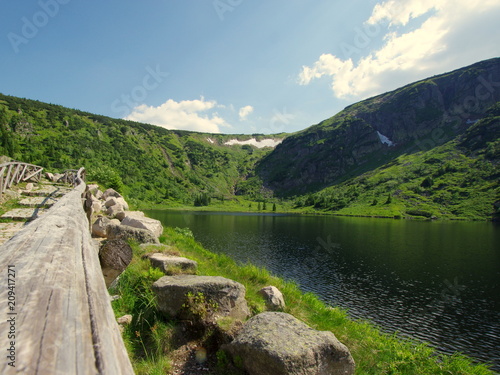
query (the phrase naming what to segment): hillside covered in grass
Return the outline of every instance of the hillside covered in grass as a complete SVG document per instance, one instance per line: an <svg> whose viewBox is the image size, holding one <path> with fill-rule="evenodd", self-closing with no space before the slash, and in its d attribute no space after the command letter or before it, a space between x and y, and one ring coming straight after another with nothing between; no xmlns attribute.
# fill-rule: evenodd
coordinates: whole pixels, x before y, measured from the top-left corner
<svg viewBox="0 0 500 375"><path fill-rule="evenodd" d="M500 200L500 138L500 102L487 111L486 117L475 123L467 132L444 144L426 151L401 155L380 167L334 186L324 189L319 192L297 198L295 202L296 207L308 207L319 211L334 212L339 214L396 217L450 218L483 219L489 217L495 209L493 204Z"/></svg>
<svg viewBox="0 0 500 375"><path fill-rule="evenodd" d="M48 170L56 170L85 167L90 179L97 180L130 196L135 200L157 204L173 201L191 204L201 195L220 200L231 198L241 188L247 194L259 195L260 185L245 184L247 177L251 176L255 163L272 149L268 147L260 148L249 145L224 144L233 140L266 139L271 137L262 135L231 135L209 134L170 130L156 126L106 117L36 101L0 95L0 128L1 132L0 153L21 161L43 166ZM278 142L284 135L272 136Z"/></svg>

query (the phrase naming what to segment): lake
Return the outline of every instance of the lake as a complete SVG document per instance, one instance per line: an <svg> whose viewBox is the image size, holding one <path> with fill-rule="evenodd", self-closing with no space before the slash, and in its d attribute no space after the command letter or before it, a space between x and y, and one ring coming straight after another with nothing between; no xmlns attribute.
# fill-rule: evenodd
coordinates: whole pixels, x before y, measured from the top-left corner
<svg viewBox="0 0 500 375"><path fill-rule="evenodd" d="M384 331L426 341L444 352L450 353L460 351L482 362L493 363L495 372L500 370L500 225L486 222L460 222L424 221L268 214L219 213L147 210L147 215L162 221L164 225L191 229L196 239L206 248L214 252L227 254L239 262L249 262L266 268L276 275L293 280L306 292L313 292L328 304L346 309L351 317L367 319L381 327Z"/></svg>

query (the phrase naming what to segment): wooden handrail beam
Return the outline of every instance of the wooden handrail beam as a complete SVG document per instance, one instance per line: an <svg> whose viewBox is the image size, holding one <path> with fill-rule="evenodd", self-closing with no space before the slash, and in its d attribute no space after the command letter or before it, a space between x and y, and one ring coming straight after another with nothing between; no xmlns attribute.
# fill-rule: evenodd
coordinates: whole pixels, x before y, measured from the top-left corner
<svg viewBox="0 0 500 375"><path fill-rule="evenodd" d="M0 290L0 301L4 306L0 320L0 343L5 350L0 363L0 374L71 374L128 375L134 373L114 316L100 266L97 250L93 244L89 230L89 224L82 206L81 198L85 188L83 181L84 170L80 169L76 175L78 185L69 193L64 196L40 218L33 221L0 247L0 273L5 285Z"/></svg>

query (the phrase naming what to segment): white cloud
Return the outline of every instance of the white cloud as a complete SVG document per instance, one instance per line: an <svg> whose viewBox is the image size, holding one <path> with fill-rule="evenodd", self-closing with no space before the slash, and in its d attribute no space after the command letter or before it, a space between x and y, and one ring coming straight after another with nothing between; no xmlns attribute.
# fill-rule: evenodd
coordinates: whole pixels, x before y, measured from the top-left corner
<svg viewBox="0 0 500 375"><path fill-rule="evenodd" d="M327 76L332 80L331 87L337 98L362 98L396 88L409 82L495 56L500 55L500 47L495 30L500 14L500 2L496 0L387 0L376 5L364 26L370 26L378 33L366 33L357 45L350 45L350 52L358 52L360 56L356 64L350 54L344 59L331 54L324 54L311 66L304 66L298 78L299 85L311 84L312 80ZM382 40L384 44L377 50L369 51L368 46L373 39Z"/></svg>
<svg viewBox="0 0 500 375"><path fill-rule="evenodd" d="M248 105L241 108L240 107L239 113L239 117L240 121L246 120L246 119L254 110L254 108L252 106Z"/></svg>
<svg viewBox="0 0 500 375"><path fill-rule="evenodd" d="M221 108L216 101L206 101L202 96L199 100L188 100L177 102L171 99L156 107L143 104L136 107L131 111L133 112L124 119L157 125L169 129L187 130L211 133L220 133L220 127L230 127L230 125L216 113L206 113L215 108Z"/></svg>

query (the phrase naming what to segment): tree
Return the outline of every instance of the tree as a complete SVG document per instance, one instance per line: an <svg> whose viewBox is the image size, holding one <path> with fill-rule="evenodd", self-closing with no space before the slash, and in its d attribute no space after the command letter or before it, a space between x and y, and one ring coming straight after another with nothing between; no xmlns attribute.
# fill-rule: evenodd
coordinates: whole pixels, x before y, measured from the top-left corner
<svg viewBox="0 0 500 375"><path fill-rule="evenodd" d="M274 212L276 212L277 206L276 208L276 203L273 203L272 210Z"/></svg>
<svg viewBox="0 0 500 375"><path fill-rule="evenodd" d="M390 193L389 193L386 201L385 204L390 204L392 201L392 197Z"/></svg>

